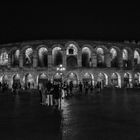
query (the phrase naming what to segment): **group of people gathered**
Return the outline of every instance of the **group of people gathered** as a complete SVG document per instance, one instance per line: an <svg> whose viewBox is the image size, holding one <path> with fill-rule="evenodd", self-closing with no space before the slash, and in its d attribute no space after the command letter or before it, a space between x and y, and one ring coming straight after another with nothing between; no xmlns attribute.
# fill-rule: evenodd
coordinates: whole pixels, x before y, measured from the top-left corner
<svg viewBox="0 0 140 140"><path fill-rule="evenodd" d="M51 81L46 82L48 83L42 84L44 83L39 83L38 87L40 95L40 103L43 105L53 106L57 108L61 108L61 99L69 97L72 97L74 94L74 86L72 81L68 82L70 83L62 82L64 83L60 82L55 82L55 80L52 84ZM92 92L94 88L92 84L90 84L87 82L81 83L83 82L79 82L78 86L78 90L77 94L82 95L84 93L86 95L90 92ZM96 86L94 87L97 89L97 93L99 93L101 90L101 82L97 82Z"/></svg>

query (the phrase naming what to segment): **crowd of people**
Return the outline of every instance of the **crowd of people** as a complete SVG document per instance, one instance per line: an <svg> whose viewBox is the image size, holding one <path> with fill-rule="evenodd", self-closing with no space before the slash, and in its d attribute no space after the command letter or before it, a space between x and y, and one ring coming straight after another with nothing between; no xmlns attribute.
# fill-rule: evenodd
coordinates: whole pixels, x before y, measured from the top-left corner
<svg viewBox="0 0 140 140"><path fill-rule="evenodd" d="M42 84L44 83L39 83L38 88L40 95L40 103L43 105L52 106L57 108L61 108L61 100L64 98L68 98L73 96L74 94L74 90L75 86L74 86L72 81L68 83L64 82L63 83L61 82L55 82L51 83L51 81L46 82L48 83ZM100 93L101 89L101 82L97 82L96 86L94 87L91 83L89 85L89 82L83 82L85 83L80 82L79 83L76 88L78 89L78 92L76 92L80 95L84 94L86 95L90 92L92 92L95 87L97 92L98 93Z"/></svg>

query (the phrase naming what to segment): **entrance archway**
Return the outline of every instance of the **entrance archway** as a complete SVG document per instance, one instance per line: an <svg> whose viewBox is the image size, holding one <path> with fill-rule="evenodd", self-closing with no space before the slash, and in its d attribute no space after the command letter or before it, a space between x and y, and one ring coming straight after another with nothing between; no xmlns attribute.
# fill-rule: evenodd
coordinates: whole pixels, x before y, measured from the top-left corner
<svg viewBox="0 0 140 140"><path fill-rule="evenodd" d="M140 87L140 73L135 73L134 78L134 87Z"/></svg>
<svg viewBox="0 0 140 140"><path fill-rule="evenodd" d="M57 83L61 83L62 82L62 78L63 78L61 73L56 73L53 77L53 82Z"/></svg>
<svg viewBox="0 0 140 140"><path fill-rule="evenodd" d="M67 59L66 58L67 64L67 66L70 68L78 66L77 65L77 55L78 51L76 46L73 44L69 44L69 45L66 51Z"/></svg>
<svg viewBox="0 0 140 140"><path fill-rule="evenodd" d="M46 74L42 73L38 75L37 78L37 85L42 84L43 84L45 87L48 81L48 78Z"/></svg>
<svg viewBox="0 0 140 140"><path fill-rule="evenodd" d="M108 78L107 74L103 73L99 73L98 76L97 81L100 81L101 83L102 88L108 85Z"/></svg>
<svg viewBox="0 0 140 140"><path fill-rule="evenodd" d="M132 75L129 73L125 73L124 76L124 87L130 87L130 85L132 81Z"/></svg>
<svg viewBox="0 0 140 140"><path fill-rule="evenodd" d="M26 74L23 79L23 81L25 84L25 88L28 89L33 89L34 87L34 79L32 75L33 74L28 73L30 74Z"/></svg>
<svg viewBox="0 0 140 140"><path fill-rule="evenodd" d="M88 73L85 73L83 76L83 80L82 78L84 85L87 81L89 85L93 84L93 79L94 81L93 77L94 78L92 74Z"/></svg>
<svg viewBox="0 0 140 140"><path fill-rule="evenodd" d="M78 82L78 78L76 74L72 72L68 74L67 77L67 81L68 85L72 80L73 85L76 86L77 86Z"/></svg>
<svg viewBox="0 0 140 140"><path fill-rule="evenodd" d="M19 87L20 83L20 75L18 74L16 74L14 75L12 81L13 79L12 84L16 83L14 84L17 84Z"/></svg>
<svg viewBox="0 0 140 140"><path fill-rule="evenodd" d="M111 76L111 80L112 84L114 87L118 87L121 88L121 78L119 74L117 73L113 73Z"/></svg>

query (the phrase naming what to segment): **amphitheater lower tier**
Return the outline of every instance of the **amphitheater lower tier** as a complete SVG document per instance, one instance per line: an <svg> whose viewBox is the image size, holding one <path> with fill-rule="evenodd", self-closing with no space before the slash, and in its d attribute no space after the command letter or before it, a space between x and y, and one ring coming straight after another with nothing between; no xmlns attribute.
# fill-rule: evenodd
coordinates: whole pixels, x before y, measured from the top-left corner
<svg viewBox="0 0 140 140"><path fill-rule="evenodd" d="M3 83L5 83L4 82L8 84L11 89L13 82L17 82L17 81L21 83L22 87L29 84L30 82L31 88L37 88L39 83L46 80L57 81L69 82L72 81L74 85L75 85L79 84L80 80L82 83L87 82L93 85L93 86L98 82L96 81L100 81L104 84L102 85L107 87L111 86L119 87L120 88L128 85L132 87L135 85L139 85L140 81L140 73L136 71L132 70L128 70L112 68L82 68L68 69L70 70L64 69L61 71L58 66L57 68L39 69L35 68L37 69L18 69L14 68L9 70L6 69L6 70L1 71L0 78L0 82Z"/></svg>

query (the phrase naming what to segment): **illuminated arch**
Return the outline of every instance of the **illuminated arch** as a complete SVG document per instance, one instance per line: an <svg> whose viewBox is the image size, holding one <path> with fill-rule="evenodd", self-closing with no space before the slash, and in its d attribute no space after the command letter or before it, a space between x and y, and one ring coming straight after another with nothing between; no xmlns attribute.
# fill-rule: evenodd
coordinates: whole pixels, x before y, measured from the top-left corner
<svg viewBox="0 0 140 140"><path fill-rule="evenodd" d="M71 72L67 74L66 79L69 84L71 80L75 86L76 85L78 84L78 77L76 73L72 72Z"/></svg>
<svg viewBox="0 0 140 140"><path fill-rule="evenodd" d="M98 47L96 50L97 56L97 67L101 67L105 66L105 62L104 49L102 47Z"/></svg>
<svg viewBox="0 0 140 140"><path fill-rule="evenodd" d="M121 88L121 77L119 73L116 72L112 74L111 77L112 83L113 85L118 87Z"/></svg>
<svg viewBox="0 0 140 140"><path fill-rule="evenodd" d="M134 50L134 61L135 65L140 64L140 55L138 51L136 50Z"/></svg>
<svg viewBox="0 0 140 140"><path fill-rule="evenodd" d="M7 65L8 63L8 54L6 50L2 50L2 52L0 54L0 65Z"/></svg>
<svg viewBox="0 0 140 140"><path fill-rule="evenodd" d="M108 75L105 73L100 73L99 72L97 81L101 81L103 85L103 86L107 86L108 84Z"/></svg>
<svg viewBox="0 0 140 140"><path fill-rule="evenodd" d="M19 62L20 58L19 59L20 55L20 50L18 49L14 49L16 50L12 50L10 55L11 57L11 65L14 67L19 66Z"/></svg>
<svg viewBox="0 0 140 140"><path fill-rule="evenodd" d="M38 86L39 83L43 83L45 85L48 80L48 78L47 74L43 73L42 73L38 75L36 81Z"/></svg>
<svg viewBox="0 0 140 140"><path fill-rule="evenodd" d="M66 51L66 55L77 55L78 51L78 50L75 44L69 44Z"/></svg>
<svg viewBox="0 0 140 140"><path fill-rule="evenodd" d="M124 86L127 86L128 83L129 85L132 81L132 74L128 72L127 72L125 73L124 74Z"/></svg>
<svg viewBox="0 0 140 140"><path fill-rule="evenodd" d="M87 72L85 73L84 73L83 77L82 81L83 79L83 82L87 82L94 85L94 78L93 74Z"/></svg>
<svg viewBox="0 0 140 140"><path fill-rule="evenodd" d="M53 62L54 66L57 66L63 63L63 59L62 48L60 47L57 47L53 48L52 52Z"/></svg>
<svg viewBox="0 0 140 140"><path fill-rule="evenodd" d="M30 47L29 47L25 49L24 54L24 58L23 56L24 60L24 66L29 66L30 68L33 64L33 49Z"/></svg>
<svg viewBox="0 0 140 140"><path fill-rule="evenodd" d="M48 65L48 52L47 48L43 47L40 47L38 50L38 58L39 62L38 60L38 66L41 67L47 67Z"/></svg>
<svg viewBox="0 0 140 140"><path fill-rule="evenodd" d="M123 60L128 60L128 50L127 49L123 49L122 56Z"/></svg>
<svg viewBox="0 0 140 140"><path fill-rule="evenodd" d="M34 78L32 74L28 73L23 77L23 83L24 83L26 87L31 88L34 88ZM29 86L30 83L30 87Z"/></svg>
<svg viewBox="0 0 140 140"><path fill-rule="evenodd" d="M91 58L91 51L88 47L84 47L83 49L82 47L82 66L85 67L89 67L90 66Z"/></svg>

